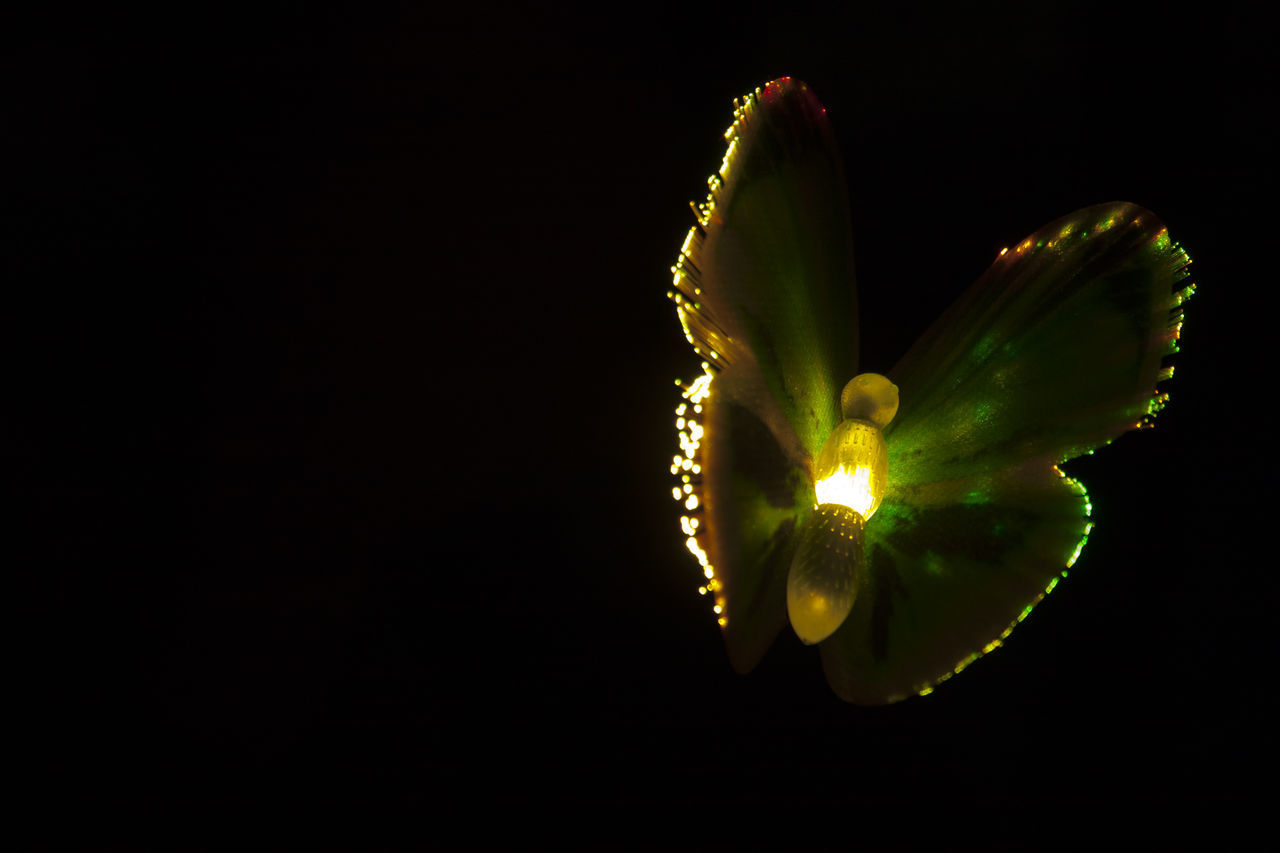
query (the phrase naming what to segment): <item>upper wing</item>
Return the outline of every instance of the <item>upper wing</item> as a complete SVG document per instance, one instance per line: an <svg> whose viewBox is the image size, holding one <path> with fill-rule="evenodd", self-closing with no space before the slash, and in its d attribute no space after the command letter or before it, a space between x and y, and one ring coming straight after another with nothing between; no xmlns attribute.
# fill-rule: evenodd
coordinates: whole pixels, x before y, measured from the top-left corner
<svg viewBox="0 0 1280 853"><path fill-rule="evenodd" d="M728 149L718 175L711 178L711 193L699 212L700 224L689 232L675 269L675 300L691 342L715 367L745 359L756 362L760 379L809 456L816 456L839 420L838 399L843 386L856 372L857 328L850 224L842 164L823 108L804 83L781 77L746 97L735 109L735 122L726 133ZM769 423L771 431L782 432L782 425Z"/></svg>
<svg viewBox="0 0 1280 853"><path fill-rule="evenodd" d="M1153 213L1131 204L1114 203L1085 208L1042 228L1000 256L984 275L932 325L890 373L901 392L897 419L886 429L893 483L899 485L932 482L1002 469L1041 455L1061 463L1108 442L1155 413L1162 399L1155 391L1163 357L1175 352L1184 293L1174 289L1190 261Z"/></svg>
<svg viewBox="0 0 1280 853"><path fill-rule="evenodd" d="M925 690L997 644L1074 562L1087 535L1089 507L1083 487L1062 475L1055 465L1105 443L1152 417L1166 398L1154 386L1173 372L1161 360L1176 350L1182 303L1193 288L1177 289L1190 261L1154 215L1133 205L1118 203L1086 208L1047 226L1006 252L927 332L890 374L900 389L900 413L885 431L890 457L890 488L878 513L866 525L868 578L848 620L823 646L824 668L840 696L866 705L888 702Z"/></svg>
<svg viewBox="0 0 1280 853"><path fill-rule="evenodd" d="M850 225L842 164L823 108L805 84L784 77L760 88L736 104L734 123L726 133L728 148L706 203L698 208L699 224L689 232L676 265L674 298L688 339L714 370L714 379L701 403L699 475L689 475L699 516L688 520L692 550L705 562L732 664L741 672L753 668L786 621L785 580L793 549L792 532L814 504L810 462L840 419L838 404L841 387L856 371L857 330Z"/></svg>

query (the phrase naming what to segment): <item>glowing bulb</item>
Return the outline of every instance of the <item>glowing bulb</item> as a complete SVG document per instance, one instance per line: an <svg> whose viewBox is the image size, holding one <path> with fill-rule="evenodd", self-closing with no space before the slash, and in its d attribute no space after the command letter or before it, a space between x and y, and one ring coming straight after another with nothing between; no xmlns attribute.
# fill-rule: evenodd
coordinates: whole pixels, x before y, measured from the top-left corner
<svg viewBox="0 0 1280 853"><path fill-rule="evenodd" d="M895 417L899 402L897 387L883 375L867 373L857 376L846 385L841 394L841 408L844 418L825 443L817 461L815 491L818 504L840 504L858 513L865 520L870 519L878 507L888 485L888 454L881 429Z"/></svg>
<svg viewBox="0 0 1280 853"><path fill-rule="evenodd" d="M875 424L861 420L845 420L840 423L825 444L817 460L815 492L818 505L839 504L856 512L865 520L870 519L879 506L887 487L888 475L888 459L887 448L881 430Z"/></svg>
<svg viewBox="0 0 1280 853"><path fill-rule="evenodd" d="M861 374L848 383L840 396L843 419L826 441L815 464L817 508L800 529L787 580L788 617L798 637L807 644L819 643L837 630L852 609L865 564L863 533L865 523L880 505L888 484L888 453L882 430L893 418L898 408L898 388L879 374Z"/></svg>

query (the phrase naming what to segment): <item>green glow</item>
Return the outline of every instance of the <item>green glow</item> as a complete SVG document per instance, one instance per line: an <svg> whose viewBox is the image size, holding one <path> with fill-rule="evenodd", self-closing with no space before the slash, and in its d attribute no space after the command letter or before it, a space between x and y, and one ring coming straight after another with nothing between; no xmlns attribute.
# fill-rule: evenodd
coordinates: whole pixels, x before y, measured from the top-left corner
<svg viewBox="0 0 1280 853"><path fill-rule="evenodd" d="M1108 443L1161 411L1169 397L1151 390L1174 373L1159 362L1162 352L1177 352L1182 304L1196 288L1172 289L1191 261L1152 214L1128 203L1090 207L1045 226L1001 253L980 284L892 368L893 381L903 388L903 409L891 425L879 424L891 482L872 490L874 464L854 483L880 503L875 518L863 518L858 549L848 525L813 505L826 443L849 416L839 404L838 383L857 371L857 324L844 189L824 111L803 85L789 80L769 84L736 106L724 159L675 263L673 296L686 338L725 375L726 404L708 404L705 473L694 470L696 436L690 426L672 468L684 478L672 497L683 502L707 494L681 522L706 575L733 666L748 671L763 655L788 616L805 642L822 642L823 667L834 690L847 701L876 705L924 694L1001 644L1081 556L1092 529L1092 506L1084 486L1052 467ZM681 412L678 419L703 423L703 414Z"/></svg>
<svg viewBox="0 0 1280 853"><path fill-rule="evenodd" d="M974 347L970 357L973 361L981 363L996 350L996 342L994 336L988 335L982 338Z"/></svg>

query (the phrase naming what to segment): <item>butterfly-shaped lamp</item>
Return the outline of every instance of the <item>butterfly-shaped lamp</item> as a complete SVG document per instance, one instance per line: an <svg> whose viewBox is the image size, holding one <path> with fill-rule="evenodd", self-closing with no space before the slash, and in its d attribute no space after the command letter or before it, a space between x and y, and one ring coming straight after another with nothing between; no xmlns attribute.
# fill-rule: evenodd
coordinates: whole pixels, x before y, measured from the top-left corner
<svg viewBox="0 0 1280 853"><path fill-rule="evenodd" d="M1078 559L1092 525L1086 490L1056 466L1150 423L1168 397L1155 386L1173 374L1165 358L1177 351L1189 258L1153 214L1131 203L1087 207L1050 224L1008 249L885 375L857 373L858 321L848 209L841 161L822 105L802 82L782 77L737 100L723 161L674 265L673 299L688 340L703 359L703 375L683 387L677 414L680 448L671 465L687 546L697 559L734 669L751 671L788 621L803 642L819 644L828 682L843 700L879 705L926 692L1002 642Z"/></svg>

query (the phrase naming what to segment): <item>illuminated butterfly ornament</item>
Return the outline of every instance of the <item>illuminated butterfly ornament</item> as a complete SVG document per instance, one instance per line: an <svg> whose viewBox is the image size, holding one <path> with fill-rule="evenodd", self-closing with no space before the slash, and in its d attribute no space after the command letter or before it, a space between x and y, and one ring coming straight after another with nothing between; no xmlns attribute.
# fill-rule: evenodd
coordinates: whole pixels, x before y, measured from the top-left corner
<svg viewBox="0 0 1280 853"><path fill-rule="evenodd" d="M680 251L671 294L687 337L704 359L703 376L685 385L677 412L681 451L672 464L687 546L701 564L733 667L743 673L755 667L788 618L802 641L819 644L828 682L842 699L860 704L886 704L932 688L1001 642L1078 558L1091 528L1087 491L1056 466L1150 422L1168 398L1154 386L1173 374L1161 361L1176 351L1183 304L1195 287L1176 288L1190 261L1154 215L1132 204L1114 203L1082 209L1037 231L1001 256L887 374L857 374L857 314L849 219L842 166L824 109L803 83L782 77L736 103L723 163Z"/></svg>

